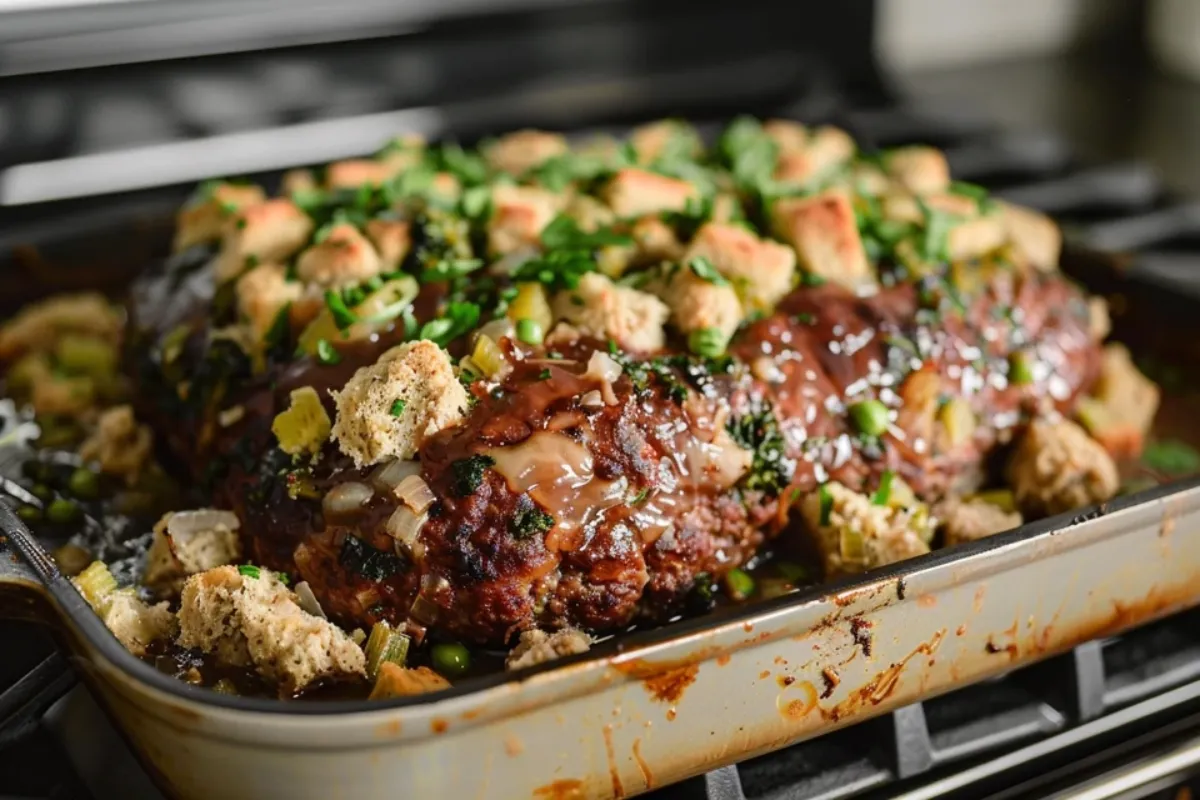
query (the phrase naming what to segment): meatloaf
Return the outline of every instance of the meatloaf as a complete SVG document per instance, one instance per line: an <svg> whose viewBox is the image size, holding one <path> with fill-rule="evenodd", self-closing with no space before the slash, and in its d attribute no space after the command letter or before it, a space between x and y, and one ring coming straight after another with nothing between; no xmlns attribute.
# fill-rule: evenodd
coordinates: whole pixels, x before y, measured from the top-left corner
<svg viewBox="0 0 1200 800"><path fill-rule="evenodd" d="M174 458L210 489L215 504L235 511L249 560L307 583L326 614L347 628L387 623L481 644L513 643L523 631L574 628L600 633L678 613L695 591L747 562L774 536L815 547L828 573L859 571L928 551L938 529L936 503L969 496L1024 468L998 460L1039 457L1008 446L1037 422L1052 441L1083 435L1064 467L1100 477L1071 485L1072 503L1101 501L1116 491L1109 455L1069 419L1101 375L1103 349L1095 302L1057 270L1060 234L1047 218L951 180L943 154L925 146L864 154L838 129L740 119L709 148L687 124L671 120L642 127L626 140L571 143L555 134L525 130L470 149L400 139L372 158L287 175L278 197L231 182L207 185L180 216L179 255L135 290L127 363L144 387L136 406ZM1020 498L1028 514L1062 507L1035 487Z"/></svg>

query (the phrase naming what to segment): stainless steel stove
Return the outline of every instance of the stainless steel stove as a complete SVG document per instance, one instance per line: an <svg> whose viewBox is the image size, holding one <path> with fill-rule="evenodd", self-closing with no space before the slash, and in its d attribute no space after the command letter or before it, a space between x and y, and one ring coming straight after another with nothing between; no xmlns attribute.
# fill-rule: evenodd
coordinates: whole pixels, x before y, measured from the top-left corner
<svg viewBox="0 0 1200 800"><path fill-rule="evenodd" d="M222 169L233 145L245 148L238 170L260 174L300 161L335 157L371 146L328 133L358 130L367 119L395 129L405 122L467 137L519 124L573 127L669 112L714 119L737 110L837 121L863 140L881 145L921 141L945 147L955 175L1060 217L1073 244L1138 252L1128 270L1179 293L1200 294L1200 208L1173 199L1143 163L1081 163L1068 142L1048 131L1002 129L968 110L935 113L905 105L885 92L861 40L869 41L871 3L845 3L843 26L862 45L850 57L829 55L845 42L797 45L752 14L730 14L725 3L657 4L653 13L620 2L603 15L591 7L520 13L449 33L434 24L411 36L130 67L111 65L81 81L78 72L5 78L0 93L0 125L0 272L25 275L5 302L20 302L29 293L94 281L97 232L127 245L132 230L149 252L163 241L170 214L190 181ZM1187 612L1116 639L1094 642L1040 664L653 793L660 800L829 800L852 797L972 797L1187 798L1200 767L1200 612ZM161 797L44 632L28 624L0 624L0 798L131 800ZM667 43L661 26L671 27L671 45L628 72L629 54L611 51L619 42ZM104 278L118 284L137 260L123 254ZM261 149L283 135L296 147L282 155ZM694 31L686 47L678 46L680 24ZM316 125L334 125L320 137L305 136ZM149 157L163 169L135 169ZM470 52L470 80L460 61Z"/></svg>

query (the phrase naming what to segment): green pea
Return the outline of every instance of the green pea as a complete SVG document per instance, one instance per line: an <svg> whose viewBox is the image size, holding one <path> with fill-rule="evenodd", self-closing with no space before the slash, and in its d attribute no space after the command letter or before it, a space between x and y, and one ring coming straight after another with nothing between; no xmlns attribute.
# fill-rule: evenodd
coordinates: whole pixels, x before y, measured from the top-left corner
<svg viewBox="0 0 1200 800"><path fill-rule="evenodd" d="M58 524L66 524L76 521L81 515L81 510L78 504L71 500L64 498L56 498L50 502L46 509L46 517L51 523Z"/></svg>
<svg viewBox="0 0 1200 800"><path fill-rule="evenodd" d="M544 332L542 326L538 321L531 319L521 319L516 322L515 330L517 338L523 343L536 346L541 344L544 338Z"/></svg>
<svg viewBox="0 0 1200 800"><path fill-rule="evenodd" d="M852 404L848 410L852 420L859 431L867 436L879 436L886 431L888 423L888 411L886 407L881 401L872 399Z"/></svg>
<svg viewBox="0 0 1200 800"><path fill-rule="evenodd" d="M68 482L68 489L71 494L82 499L94 499L100 495L99 479L96 473L85 467L81 467L73 471Z"/></svg>
<svg viewBox="0 0 1200 800"><path fill-rule="evenodd" d="M470 667L471 658L468 649L460 643L440 643L433 646L431 653L431 658L434 669L445 677L454 678L465 674Z"/></svg>
<svg viewBox="0 0 1200 800"><path fill-rule="evenodd" d="M745 600L755 592L755 580L743 570L735 568L726 573L724 580L726 592L732 600L738 601Z"/></svg>
<svg viewBox="0 0 1200 800"><path fill-rule="evenodd" d="M16 510L17 516L23 521L28 524L36 523L41 521L43 517L42 510L32 505L21 505Z"/></svg>
<svg viewBox="0 0 1200 800"><path fill-rule="evenodd" d="M691 332L688 337L689 350L695 354L707 358L714 358L723 354L726 346L726 338L718 328L709 327L696 330Z"/></svg>
<svg viewBox="0 0 1200 800"><path fill-rule="evenodd" d="M54 498L54 491L50 487L43 483L36 483L30 490L31 494L32 494L44 503L48 503Z"/></svg>

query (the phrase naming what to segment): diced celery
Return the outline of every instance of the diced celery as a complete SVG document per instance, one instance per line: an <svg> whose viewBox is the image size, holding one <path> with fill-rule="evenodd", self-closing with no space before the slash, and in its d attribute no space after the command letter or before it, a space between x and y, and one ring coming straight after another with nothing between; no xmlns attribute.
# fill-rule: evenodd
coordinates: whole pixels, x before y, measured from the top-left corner
<svg viewBox="0 0 1200 800"><path fill-rule="evenodd" d="M540 283L532 282L519 284L517 296L512 300L507 311L507 316L515 322L522 319L532 320L540 325L543 331L549 331L553 322L552 313L544 286Z"/></svg>
<svg viewBox="0 0 1200 800"><path fill-rule="evenodd" d="M368 677L374 679L383 663L392 663L401 667L405 666L407 654L411 641L408 635L394 629L385 621L380 621L373 626L365 647Z"/></svg>

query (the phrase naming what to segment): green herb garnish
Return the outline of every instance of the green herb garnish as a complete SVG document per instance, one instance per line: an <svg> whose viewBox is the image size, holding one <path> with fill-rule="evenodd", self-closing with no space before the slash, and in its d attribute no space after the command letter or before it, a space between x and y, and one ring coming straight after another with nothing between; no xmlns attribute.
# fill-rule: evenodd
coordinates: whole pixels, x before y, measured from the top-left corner
<svg viewBox="0 0 1200 800"><path fill-rule="evenodd" d="M477 454L456 461L451 464L451 470L453 477L452 487L456 495L460 497L466 497L472 495L482 484L485 471L495 464L494 458L483 454Z"/></svg>
<svg viewBox="0 0 1200 800"><path fill-rule="evenodd" d="M818 492L819 500L819 526L826 527L830 525L833 506L833 498L832 493L827 484L824 483L820 485Z"/></svg>
<svg viewBox="0 0 1200 800"><path fill-rule="evenodd" d="M403 571L406 563L395 552L379 550L354 535L346 535L339 556L339 564L354 574L375 582L387 579Z"/></svg>
<svg viewBox="0 0 1200 800"><path fill-rule="evenodd" d="M358 317L348 306L343 293L333 290L327 290L324 295L325 305L329 310L334 321L339 330L345 330L357 322Z"/></svg>
<svg viewBox="0 0 1200 800"><path fill-rule="evenodd" d="M442 316L426 323L421 327L419 338L432 341L444 347L455 339L474 329L479 322L481 311L478 303L454 301L449 303Z"/></svg>
<svg viewBox="0 0 1200 800"><path fill-rule="evenodd" d="M688 265L692 272L702 279L717 286L726 286L730 285L729 281L719 272L709 259L703 256L695 256L689 261Z"/></svg>
<svg viewBox="0 0 1200 800"><path fill-rule="evenodd" d="M1153 470L1169 475L1182 475L1200 472L1200 452L1185 443L1175 440L1158 440L1146 445L1141 458L1143 464Z"/></svg>
<svg viewBox="0 0 1200 800"><path fill-rule="evenodd" d="M523 539L549 531L556 524L553 516L537 507L530 502L528 506L518 510L517 515L509 521L509 532L518 539Z"/></svg>
<svg viewBox="0 0 1200 800"><path fill-rule="evenodd" d="M890 470L885 470L881 475L878 489L872 496L871 500L874 505L884 506L888 505L891 494L892 483L895 476L894 472Z"/></svg>
<svg viewBox="0 0 1200 800"><path fill-rule="evenodd" d="M238 565L237 570L240 575L256 579L260 578L261 573L259 567L251 564Z"/></svg>
<svg viewBox="0 0 1200 800"><path fill-rule="evenodd" d="M320 339L316 345L316 353L318 362L325 365L335 365L341 362L341 356L333 345L327 339Z"/></svg>
<svg viewBox="0 0 1200 800"><path fill-rule="evenodd" d="M390 408L390 414L394 417L400 417L405 409L406 407L406 402L402 399L396 399L392 404Z"/></svg>

